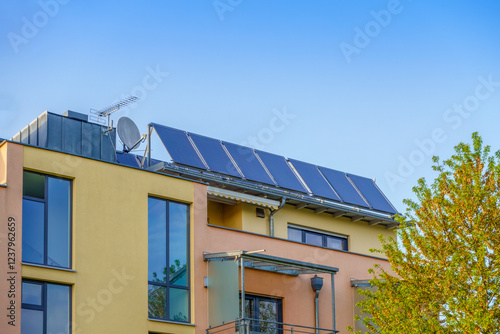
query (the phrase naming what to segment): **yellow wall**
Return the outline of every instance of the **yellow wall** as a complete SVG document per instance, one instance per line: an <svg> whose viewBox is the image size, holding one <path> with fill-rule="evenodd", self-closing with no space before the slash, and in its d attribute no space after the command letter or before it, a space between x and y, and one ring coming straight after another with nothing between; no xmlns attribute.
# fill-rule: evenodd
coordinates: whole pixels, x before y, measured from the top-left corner
<svg viewBox="0 0 500 334"><path fill-rule="evenodd" d="M313 210L303 209L298 210L292 205L286 205L274 216L275 232L275 237L287 238L287 228L288 224L298 225L347 236L349 243L349 251L363 254L380 256L380 254L374 254L370 252L370 248L375 248L380 249L381 245L377 235L381 234L386 237L395 235L393 230L389 230L380 225L368 226L368 223L363 221L351 222L349 218L332 218L332 215L327 213L315 214Z"/></svg>
<svg viewBox="0 0 500 334"><path fill-rule="evenodd" d="M35 279L54 281L73 285L73 311L74 333L146 333L150 331L157 333L194 333L194 326L178 325L148 320L147 280L148 256L148 194L187 203L193 203L193 186L192 182L129 168L35 148L24 147L24 168L26 169L73 179L73 268L75 272L70 272L23 265L23 276Z"/></svg>
<svg viewBox="0 0 500 334"><path fill-rule="evenodd" d="M385 237L396 235L393 230L389 230L381 225L369 226L367 222L359 221L355 222L351 222L350 218L333 218L331 214L326 213L316 214L313 210L303 209L297 210L294 205L285 205L282 209L275 213L274 218L274 235L279 238L288 239L287 228L289 224L291 224L343 235L348 237L349 245L349 251L363 254L380 256L380 254L374 254L370 252L371 248L381 249L381 245L377 235L381 234ZM257 206L250 204L241 202L236 205L226 205L218 203L209 202L208 207L208 215L210 224L222 226L259 234L269 235L269 210L264 208L265 218L260 218L256 217L256 210Z"/></svg>

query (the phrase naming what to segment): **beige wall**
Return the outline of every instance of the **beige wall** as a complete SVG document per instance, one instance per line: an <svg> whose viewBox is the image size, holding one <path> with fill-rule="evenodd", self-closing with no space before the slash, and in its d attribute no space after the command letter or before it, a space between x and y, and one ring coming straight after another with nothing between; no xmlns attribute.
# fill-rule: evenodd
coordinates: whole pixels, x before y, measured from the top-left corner
<svg viewBox="0 0 500 334"><path fill-rule="evenodd" d="M22 254L21 250L22 240L22 176L23 148L21 145L10 143L4 143L0 148L0 279L0 307L1 311L0 324L0 333L5 334L20 334L21 297L21 262Z"/></svg>

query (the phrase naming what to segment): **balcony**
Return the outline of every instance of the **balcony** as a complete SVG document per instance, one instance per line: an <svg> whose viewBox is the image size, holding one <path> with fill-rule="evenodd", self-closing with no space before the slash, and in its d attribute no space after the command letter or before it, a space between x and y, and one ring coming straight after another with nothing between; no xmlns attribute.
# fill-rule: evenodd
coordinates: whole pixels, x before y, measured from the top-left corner
<svg viewBox="0 0 500 334"><path fill-rule="evenodd" d="M285 333L314 333L318 334L337 333L335 323L335 299L334 278L337 268L298 260L261 254L262 251L237 251L213 253L204 253L204 260L208 262L208 277L207 281L208 295L209 318L207 334L224 333L241 333L245 334L258 333L280 334ZM319 291L323 285L323 279L315 274L329 275L330 279L324 290L321 307L318 301ZM286 298L288 315L283 313L282 303ZM281 322L284 318L293 319L296 324L292 324ZM333 325L329 328L320 328L317 324ZM246 283L253 283L249 293ZM307 297L310 297L310 309L307 305ZM320 280L322 284L312 284L314 281ZM330 311L331 318L327 315ZM282 275L277 277L272 275ZM320 312L322 317L320 322Z"/></svg>
<svg viewBox="0 0 500 334"><path fill-rule="evenodd" d="M241 318L233 321L209 328L206 331L207 334L231 334L235 333L248 334L258 333L275 334L283 334L287 333L294 334L294 333L301 334L328 334L339 333L336 330L290 324L271 321L267 321L247 318Z"/></svg>

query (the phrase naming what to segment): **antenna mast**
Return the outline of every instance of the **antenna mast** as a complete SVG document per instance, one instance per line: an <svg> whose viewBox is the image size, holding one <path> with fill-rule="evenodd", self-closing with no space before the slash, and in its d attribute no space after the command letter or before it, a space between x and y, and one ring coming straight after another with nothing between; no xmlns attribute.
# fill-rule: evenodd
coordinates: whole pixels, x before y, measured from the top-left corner
<svg viewBox="0 0 500 334"><path fill-rule="evenodd" d="M100 110L97 110L91 109L91 113L97 115L95 116L91 116L91 119L94 120L99 123L104 124L106 123L103 119L102 121L103 116L108 118L107 124L108 122L108 131L113 127L112 120L110 124L110 115L124 106L134 102L137 102L138 98L134 96L131 96L127 98L122 100L114 104Z"/></svg>

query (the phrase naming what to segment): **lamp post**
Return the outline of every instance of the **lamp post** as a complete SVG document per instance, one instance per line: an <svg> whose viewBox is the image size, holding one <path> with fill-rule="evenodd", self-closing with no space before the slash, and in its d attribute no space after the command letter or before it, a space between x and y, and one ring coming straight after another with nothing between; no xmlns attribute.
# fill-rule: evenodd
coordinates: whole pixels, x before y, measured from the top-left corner
<svg viewBox="0 0 500 334"><path fill-rule="evenodd" d="M323 278L316 275L315 276L311 278L311 286L313 290L314 292L315 290L315 321L316 333L319 334L319 306L318 301L319 293L323 285Z"/></svg>

